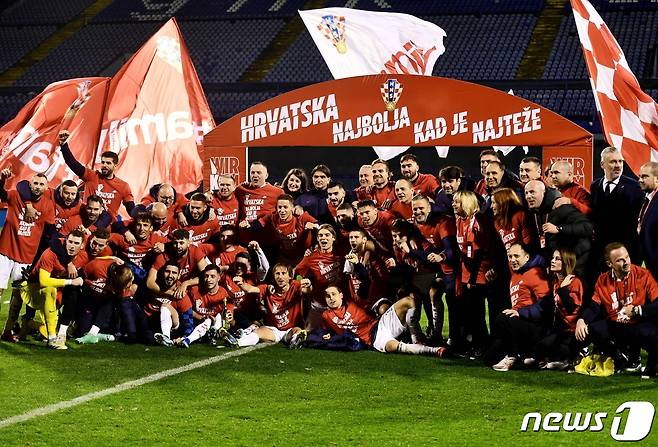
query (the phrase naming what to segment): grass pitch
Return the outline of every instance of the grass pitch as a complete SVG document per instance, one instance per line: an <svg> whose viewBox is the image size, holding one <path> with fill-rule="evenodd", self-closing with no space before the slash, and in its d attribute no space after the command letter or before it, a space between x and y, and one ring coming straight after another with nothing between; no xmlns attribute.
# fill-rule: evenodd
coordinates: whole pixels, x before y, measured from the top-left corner
<svg viewBox="0 0 658 447"><path fill-rule="evenodd" d="M605 379L545 371L494 372L476 362L401 355L386 355L374 352L345 353L308 350L291 351L278 344L200 368L0 429L0 446L119 445L322 446L479 445L504 446L617 445L609 435L615 410L623 402L637 400L658 403L658 381L642 381L636 376L616 375ZM0 420L132 380L227 352L205 345L193 345L189 350L114 343L71 347L66 351L50 351L37 341L17 344L0 343ZM606 412L605 427L601 432L519 432L524 414L536 411L545 415L550 412ZM640 445L658 445L658 435L652 432ZM0 320L4 321L7 306L3 304Z"/></svg>

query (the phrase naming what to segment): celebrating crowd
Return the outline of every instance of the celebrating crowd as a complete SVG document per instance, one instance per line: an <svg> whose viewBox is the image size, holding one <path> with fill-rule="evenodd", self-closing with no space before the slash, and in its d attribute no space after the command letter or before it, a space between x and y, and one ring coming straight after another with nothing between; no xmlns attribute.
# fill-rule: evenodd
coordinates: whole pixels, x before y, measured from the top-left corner
<svg viewBox="0 0 658 447"><path fill-rule="evenodd" d="M267 166L257 161L250 164L248 181L238 185L230 175L219 176L217 191L177 191L167 183L153 185L149 194L136 204L128 184L113 173L119 158L113 152L103 152L98 172L77 163L67 143L68 132L59 132L62 157L81 182L68 180L51 190L43 173L18 182L13 190L4 189L12 170L0 171L0 198L8 207L6 224L0 235L0 287L13 289L2 341L18 342L29 334L41 332L51 349L67 349L67 336L82 344L115 341L185 347L198 342L244 347L262 342L280 342L296 347L354 350L372 348L378 351L478 359L500 372L514 368L589 369L594 353L604 360L599 369L640 371L642 349L647 353L643 376L656 376L658 348L658 163L648 162L641 167L638 181L624 175L621 151L609 146L600 154L604 177L594 181L588 191L574 182L573 165L563 160L544 167L539 159L526 156L515 173L495 150L480 152L480 180L471 179L460 166L444 166L436 174L422 173L415 157L409 153L400 159L399 171L380 158L358 169L359 186L354 191L333 180L329 167L319 164L309 174L293 167L278 185L269 183ZM131 218L117 215L122 204Z"/></svg>

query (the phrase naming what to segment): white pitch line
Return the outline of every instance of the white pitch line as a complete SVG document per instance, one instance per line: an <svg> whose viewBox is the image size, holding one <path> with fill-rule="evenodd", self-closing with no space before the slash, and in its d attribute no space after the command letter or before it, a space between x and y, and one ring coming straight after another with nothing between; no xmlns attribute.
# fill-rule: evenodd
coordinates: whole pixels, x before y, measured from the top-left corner
<svg viewBox="0 0 658 447"><path fill-rule="evenodd" d="M35 409L0 421L0 429L38 417L50 414L64 409L69 408L97 399L131 389L172 376L200 368L231 358L239 356L270 345L271 344L259 344L198 361L179 367L163 371L134 380L122 383L112 387L80 396L70 400L60 402Z"/></svg>

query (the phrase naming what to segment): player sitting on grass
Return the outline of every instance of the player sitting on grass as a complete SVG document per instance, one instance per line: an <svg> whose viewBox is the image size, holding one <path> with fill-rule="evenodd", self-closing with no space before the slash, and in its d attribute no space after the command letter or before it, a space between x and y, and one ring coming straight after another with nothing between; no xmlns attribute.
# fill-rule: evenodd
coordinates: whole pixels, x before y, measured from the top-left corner
<svg viewBox="0 0 658 447"><path fill-rule="evenodd" d="M193 313L194 319L200 322L189 335L177 339L173 342L180 347L189 348L190 344L208 334L212 344L216 344L219 338L232 346L238 345L236 339L228 333L227 328L233 321L233 304L228 302L228 292L219 285L220 272L219 267L210 263L202 272L202 285L191 289L189 293L193 304Z"/></svg>
<svg viewBox="0 0 658 447"><path fill-rule="evenodd" d="M145 312L148 317L159 318L153 325L159 328L159 332L154 334L155 341L164 346L173 346L173 342L171 338L171 330L177 330L180 326L185 337L192 332L193 326L193 315L192 304L188 294L179 299L174 298L174 293L179 285L180 269L179 265L174 261L168 261L158 272L156 281L160 291L156 292L150 291L148 304L145 307Z"/></svg>
<svg viewBox="0 0 658 447"><path fill-rule="evenodd" d="M291 348L300 347L307 336L307 332L301 329L304 323L303 314L303 297L311 291L311 281L305 278L300 281L292 280L292 266L282 263L277 263L273 268L273 285L264 284L259 286L254 286L237 277L233 280L248 294L259 294L265 305L267 311L264 320L266 326L261 326L251 331L244 331L238 341L238 346L247 346L254 345L260 342L281 342L289 344Z"/></svg>
<svg viewBox="0 0 658 447"><path fill-rule="evenodd" d="M345 302L342 291L337 286L330 286L324 291L328 309L322 313L322 321L325 327L339 335L346 331L351 331L366 345L384 353L396 352L419 355L426 355L444 357L446 350L442 347L431 347L419 344L409 344L397 340L404 332L408 328L409 310L414 308L414 299L410 296L400 299L379 318L374 317L364 309L352 302Z"/></svg>

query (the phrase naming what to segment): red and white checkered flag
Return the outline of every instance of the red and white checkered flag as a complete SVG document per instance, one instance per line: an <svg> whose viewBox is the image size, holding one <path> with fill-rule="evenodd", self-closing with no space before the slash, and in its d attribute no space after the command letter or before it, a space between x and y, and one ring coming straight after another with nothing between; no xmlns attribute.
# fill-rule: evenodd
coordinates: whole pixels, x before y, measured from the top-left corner
<svg viewBox="0 0 658 447"><path fill-rule="evenodd" d="M636 77L632 72L618 43L594 7L586 0L571 0L574 17L589 74L596 105L607 141L611 145L621 149L623 156L633 172L638 173L641 165L650 160L658 161L658 107L651 97L642 91Z"/></svg>

